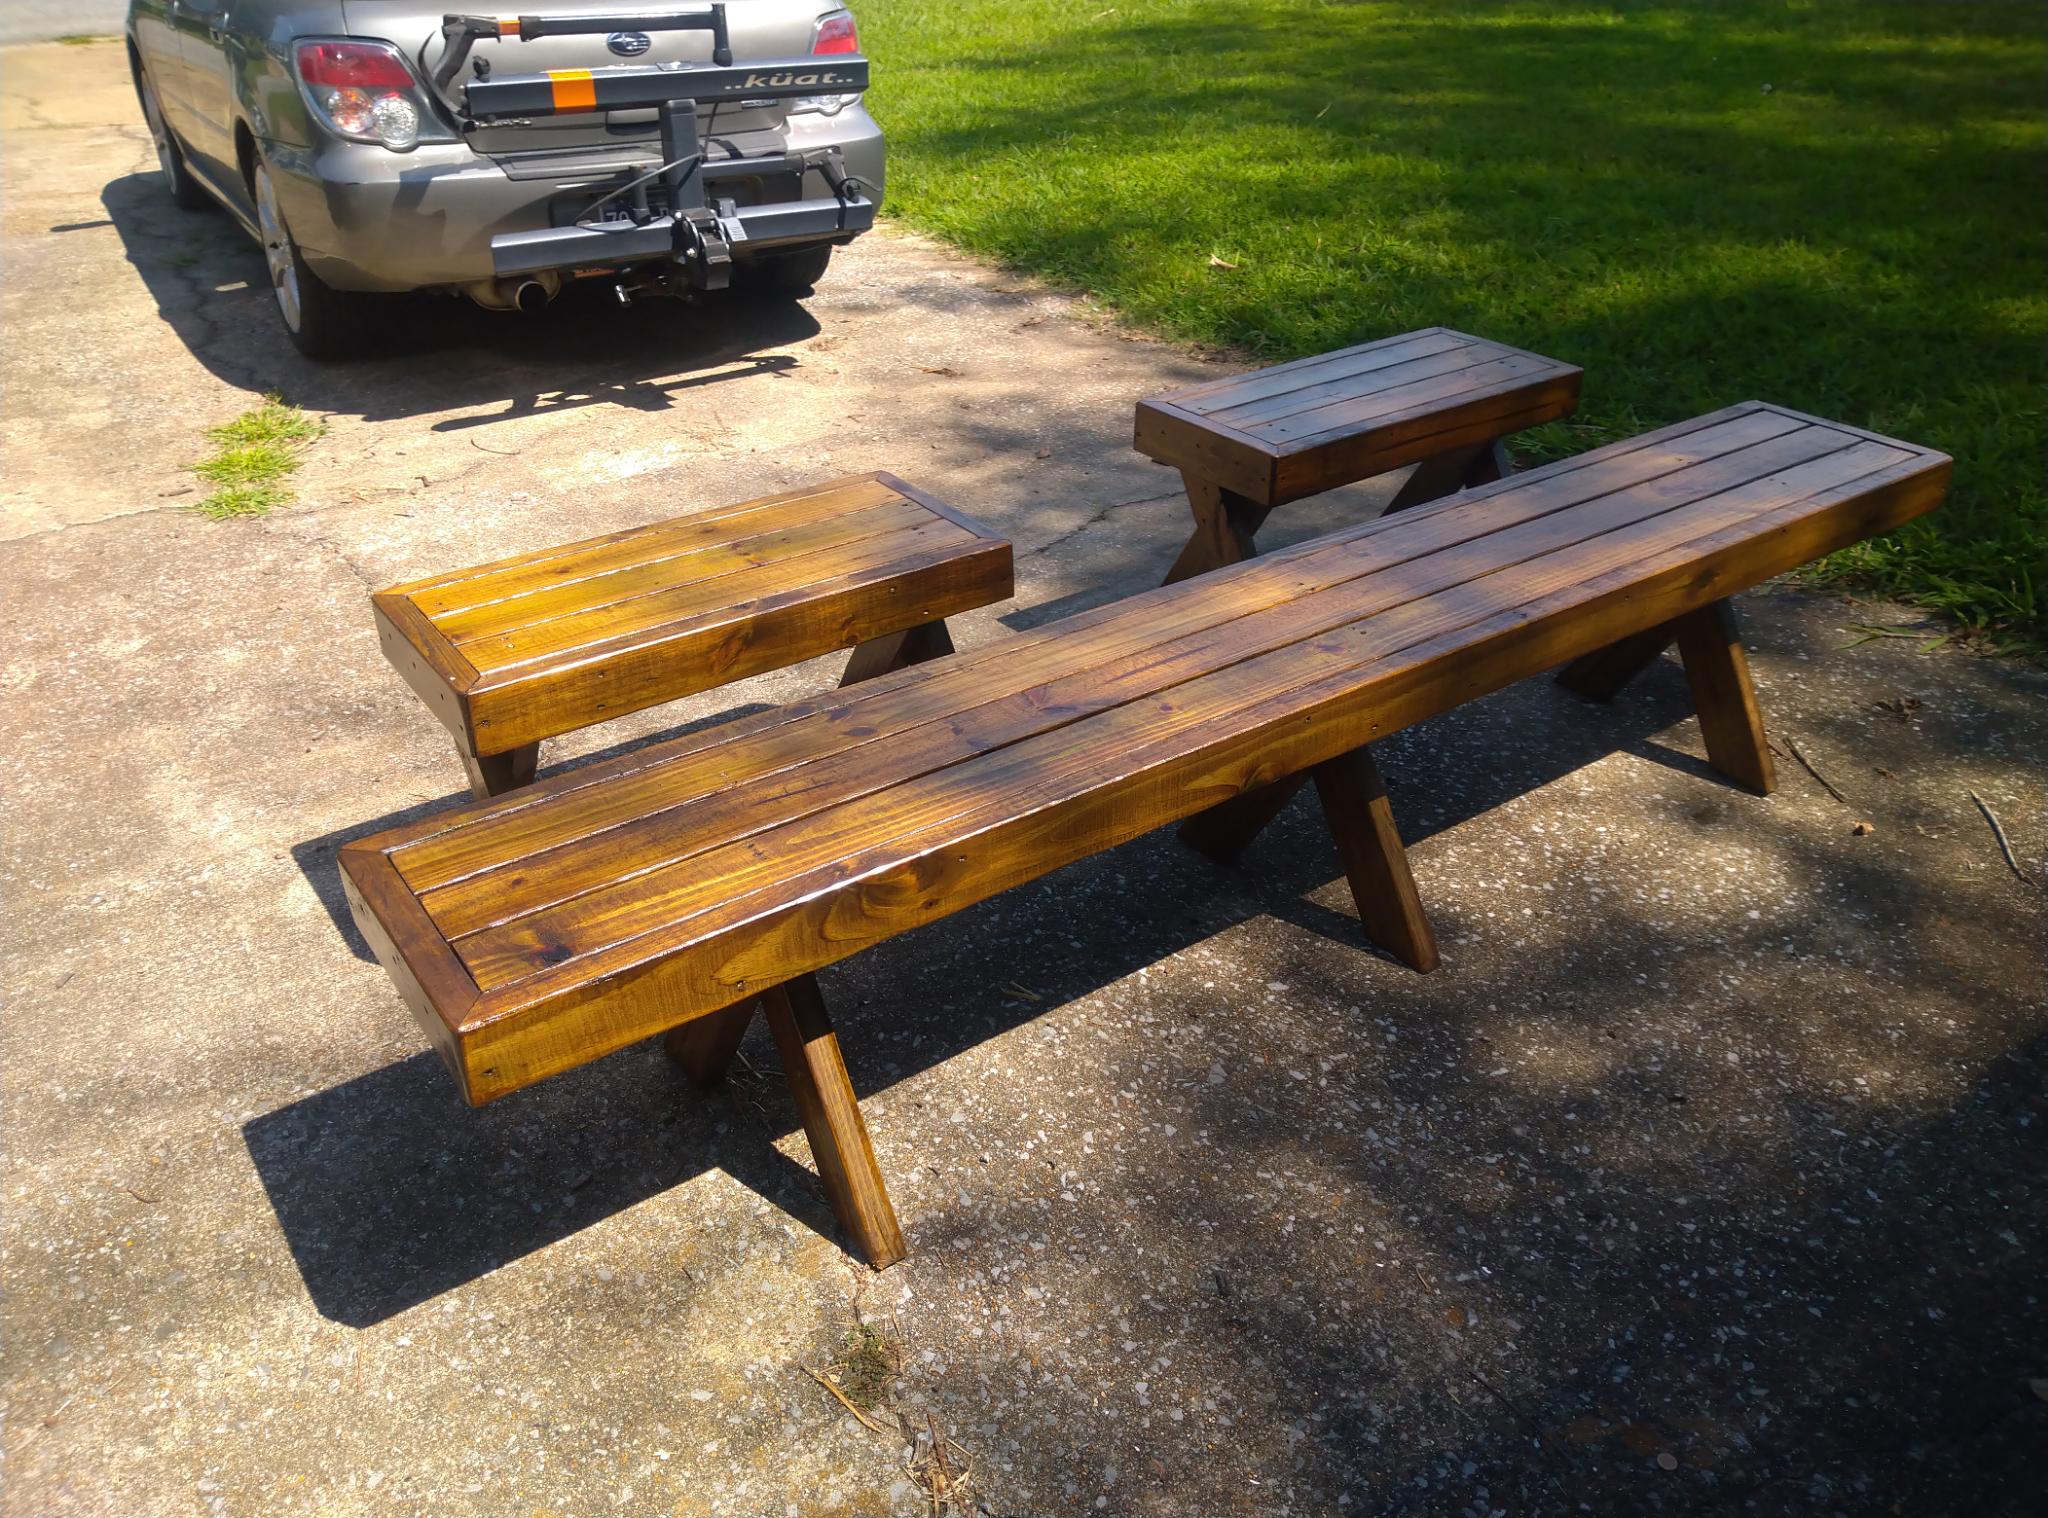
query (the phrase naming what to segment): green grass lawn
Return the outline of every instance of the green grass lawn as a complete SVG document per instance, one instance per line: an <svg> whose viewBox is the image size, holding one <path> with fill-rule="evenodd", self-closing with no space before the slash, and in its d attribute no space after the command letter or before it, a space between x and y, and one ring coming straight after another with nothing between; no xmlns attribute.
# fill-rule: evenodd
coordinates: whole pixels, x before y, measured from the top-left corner
<svg viewBox="0 0 2048 1518"><path fill-rule="evenodd" d="M1945 449L1958 461L1951 500L1934 517L1829 562L1824 574L1918 599L2009 645L2048 646L2048 493L2043 484L2048 278L2042 203L2048 46L2033 3L1757 3L1549 5L1437 0L1380 3L1250 0L858 0L865 48L878 61L872 103L891 136L890 213L912 226L1096 293L1146 329L1282 359L1420 326L1449 324L1583 364L1588 381L1578 418L1522 437L1520 451L1553 457L1746 398L1765 398Z"/></svg>

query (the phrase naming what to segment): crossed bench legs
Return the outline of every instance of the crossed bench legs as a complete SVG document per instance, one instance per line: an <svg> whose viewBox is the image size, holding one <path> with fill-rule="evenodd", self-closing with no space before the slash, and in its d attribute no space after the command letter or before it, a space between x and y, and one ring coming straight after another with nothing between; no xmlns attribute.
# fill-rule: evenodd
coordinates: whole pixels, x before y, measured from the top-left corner
<svg viewBox="0 0 2048 1518"><path fill-rule="evenodd" d="M890 672L951 654L955 649L943 619L938 619L862 643L853 649L840 683L842 688Z"/></svg>
<svg viewBox="0 0 2048 1518"><path fill-rule="evenodd" d="M1439 967L1440 954L1416 889L1381 776L1367 748L1361 747L1286 779L1251 789L1182 823L1178 836L1192 847L1223 862L1232 862L1305 784L1313 781L1367 937L1413 968L1424 973Z"/></svg>
<svg viewBox="0 0 2048 1518"><path fill-rule="evenodd" d="M1361 748L1295 776L1248 790L1183 822L1179 836L1191 846L1224 862L1234 860L1310 778L1315 784L1367 936L1410 966L1426 973L1440 963L1432 930L1423 911L1381 777L1367 749ZM1557 678L1576 692L1605 699L1676 640L1685 666L1710 764L1727 779L1763 796L1775 789L1774 768L1732 604L1725 598L1569 664Z"/></svg>
<svg viewBox="0 0 2048 1518"><path fill-rule="evenodd" d="M1426 459L1416 467L1385 509L1388 514L1462 490L1498 481L1514 471L1503 441L1497 438L1487 443L1450 450Z"/></svg>
<svg viewBox="0 0 2048 1518"><path fill-rule="evenodd" d="M1440 956L1408 866L1381 777L1367 749L1361 748L1296 776L1251 790L1185 821L1179 833L1185 843L1223 861L1233 860L1303 786L1313 778L1367 936L1413 968L1426 972L1438 967ZM1197 527L1165 579L1168 585L1256 555L1255 535L1272 508L1185 470L1181 471ZM1385 509L1388 514L1504 477L1512 470L1502 440L1496 439L1435 454L1417 466Z"/></svg>
<svg viewBox="0 0 2048 1518"><path fill-rule="evenodd" d="M1256 556L1255 534L1273 508L1186 470L1180 471L1196 526L1162 583L1171 584Z"/></svg>
<svg viewBox="0 0 2048 1518"><path fill-rule="evenodd" d="M534 779L540 744L536 741L500 754L482 756L463 750L461 756L473 795L480 799L498 796L531 783Z"/></svg>
<svg viewBox="0 0 2048 1518"><path fill-rule="evenodd" d="M876 1269L887 1268L907 1253L816 978L806 974L760 995L672 1029L664 1039L666 1050L694 1084L708 1087L723 1078L748 1030L757 1004L764 1010L825 1191L836 1217ZM856 646L841 682L843 687L954 652L944 620L936 620Z"/></svg>
<svg viewBox="0 0 2048 1518"><path fill-rule="evenodd" d="M1732 781L1762 796L1775 790L1774 769L1732 601L1724 599L1618 642L1567 664L1555 678L1570 691L1588 699L1610 701L1626 683L1653 663L1674 640L1679 647L1711 767Z"/></svg>
<svg viewBox="0 0 2048 1518"><path fill-rule="evenodd" d="M889 1199L831 1022L814 976L806 974L762 994L760 998L827 1197L837 1218L877 1270L903 1259L907 1249ZM665 1037L666 1048L694 1084L711 1085L724 1076L750 1023L756 1003L751 1000L675 1028Z"/></svg>

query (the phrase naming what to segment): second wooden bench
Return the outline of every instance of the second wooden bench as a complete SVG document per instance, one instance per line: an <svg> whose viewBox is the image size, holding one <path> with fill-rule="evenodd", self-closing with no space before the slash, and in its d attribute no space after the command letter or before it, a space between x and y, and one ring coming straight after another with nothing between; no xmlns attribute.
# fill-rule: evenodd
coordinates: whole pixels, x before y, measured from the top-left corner
<svg viewBox="0 0 2048 1518"><path fill-rule="evenodd" d="M876 473L681 517L396 586L373 596L380 641L387 657L453 733L475 795L497 795L532 781L541 740L841 649L854 648L843 684L952 651L944 617L1009 598L1013 588L1012 550L1005 538L894 476Z"/></svg>
<svg viewBox="0 0 2048 1518"><path fill-rule="evenodd" d="M1577 366L1447 328L1430 328L1199 384L1139 402L1133 440L1137 450L1180 469L1196 528L1166 577L1169 584L1255 555L1255 535L1271 513L1283 505L1415 464L1386 509L1399 510L1501 478L1510 471L1504 440L1515 432L1567 417L1577 408L1583 373Z"/></svg>

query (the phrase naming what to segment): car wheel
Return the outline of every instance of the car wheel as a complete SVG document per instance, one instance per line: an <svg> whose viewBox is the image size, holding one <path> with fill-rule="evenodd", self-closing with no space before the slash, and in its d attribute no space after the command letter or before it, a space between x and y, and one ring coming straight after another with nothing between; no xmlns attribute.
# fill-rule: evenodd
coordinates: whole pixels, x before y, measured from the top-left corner
<svg viewBox="0 0 2048 1518"><path fill-rule="evenodd" d="M210 203L210 197L187 168L183 151L165 120L153 82L138 64L131 63L135 87L154 147L163 180L175 204L186 209L202 209Z"/></svg>
<svg viewBox="0 0 2048 1518"><path fill-rule="evenodd" d="M277 308L293 345L308 358L338 357L354 351L362 335L365 298L352 292L337 291L322 281L307 265L286 227L268 166L259 161L253 169L251 186L264 253Z"/></svg>
<svg viewBox="0 0 2048 1518"><path fill-rule="evenodd" d="M827 243L801 249L793 253L760 258L754 262L754 283L757 289L774 295L795 296L806 294L825 276L834 250L832 244Z"/></svg>

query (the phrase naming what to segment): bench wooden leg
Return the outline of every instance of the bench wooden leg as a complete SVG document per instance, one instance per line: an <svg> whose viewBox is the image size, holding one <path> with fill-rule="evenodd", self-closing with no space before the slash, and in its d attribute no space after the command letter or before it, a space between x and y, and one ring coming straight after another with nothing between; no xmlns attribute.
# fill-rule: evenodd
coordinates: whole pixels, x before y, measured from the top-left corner
<svg viewBox="0 0 2048 1518"><path fill-rule="evenodd" d="M1279 781L1249 789L1183 821L1177 833L1181 840L1191 847L1223 863L1233 862L1309 780L1306 771Z"/></svg>
<svg viewBox="0 0 2048 1518"><path fill-rule="evenodd" d="M1387 514L1438 499L1461 490L1496 481L1513 472L1504 443L1496 439L1486 444L1451 450L1424 460L1416 467L1385 509Z"/></svg>
<svg viewBox="0 0 2048 1518"><path fill-rule="evenodd" d="M1556 675L1557 683L1581 698L1602 702L1611 701L1621 688L1655 662L1677 635L1673 624L1663 624L1627 638L1568 663Z"/></svg>
<svg viewBox="0 0 2048 1518"><path fill-rule="evenodd" d="M943 619L937 619L899 632L863 642L854 648L840 683L842 688L903 668L954 653L954 647Z"/></svg>
<svg viewBox="0 0 2048 1518"><path fill-rule="evenodd" d="M711 1086L721 1080L732 1062L751 1023L759 999L751 997L722 1011L698 1018L670 1030L663 1038L667 1052L694 1085Z"/></svg>
<svg viewBox="0 0 2048 1518"><path fill-rule="evenodd" d="M464 752L462 756L473 794L480 799L497 796L531 783L536 770L539 744L534 742L500 754L480 756Z"/></svg>
<svg viewBox="0 0 2048 1518"><path fill-rule="evenodd" d="M1725 777L1759 794L1769 795L1775 787L1774 768L1731 600L1723 599L1677 619L1673 624L1711 765Z"/></svg>
<svg viewBox="0 0 2048 1518"><path fill-rule="evenodd" d="M806 974L764 993L762 999L787 1079L804 1126L826 1194L839 1220L878 1271L906 1257L906 1247L877 1165L836 1038L814 977Z"/></svg>
<svg viewBox="0 0 2048 1518"><path fill-rule="evenodd" d="M1182 477L1197 527L1169 571L1164 583L1171 584L1256 556L1255 534L1272 509L1183 470Z"/></svg>
<svg viewBox="0 0 2048 1518"><path fill-rule="evenodd" d="M1423 910L1377 766L1366 749L1361 748L1314 767L1312 774L1366 933L1374 941L1419 972L1436 970L1440 960L1432 929Z"/></svg>

